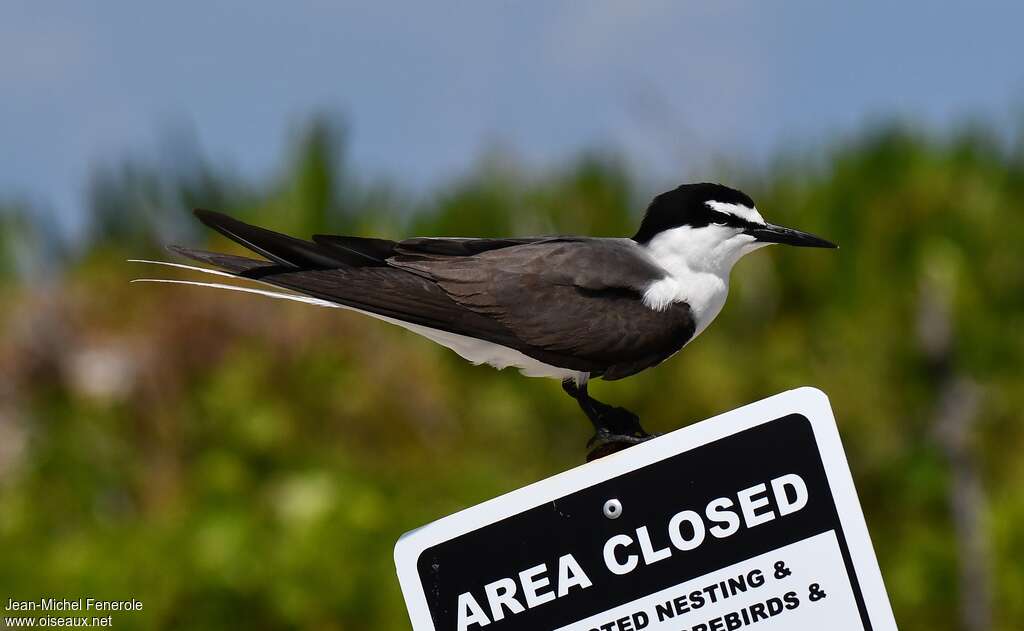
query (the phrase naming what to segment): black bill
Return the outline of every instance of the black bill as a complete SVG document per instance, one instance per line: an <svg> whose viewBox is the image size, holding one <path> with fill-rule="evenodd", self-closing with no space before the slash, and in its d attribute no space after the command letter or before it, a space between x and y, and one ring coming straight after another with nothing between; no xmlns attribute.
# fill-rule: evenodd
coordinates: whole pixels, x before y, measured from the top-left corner
<svg viewBox="0 0 1024 631"><path fill-rule="evenodd" d="M745 229L745 233L755 237L759 242L785 244L804 247L837 248L838 246L834 243L809 233L772 224Z"/></svg>

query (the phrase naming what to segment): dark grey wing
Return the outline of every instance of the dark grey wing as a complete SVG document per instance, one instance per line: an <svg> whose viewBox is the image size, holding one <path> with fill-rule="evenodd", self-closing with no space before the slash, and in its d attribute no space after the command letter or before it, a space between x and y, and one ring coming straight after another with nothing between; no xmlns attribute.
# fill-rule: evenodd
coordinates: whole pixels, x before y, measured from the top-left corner
<svg viewBox="0 0 1024 631"><path fill-rule="evenodd" d="M475 255L490 251L521 245L559 240L570 240L576 237L548 236L536 236L532 237L486 238L444 237L419 237L406 239L397 243L394 251L395 255L406 256L451 256L458 257Z"/></svg>
<svg viewBox="0 0 1024 631"><path fill-rule="evenodd" d="M397 242L390 240L374 238L334 235L318 235L312 237L316 244L347 258L349 263L358 266L386 265L386 259L394 255Z"/></svg>
<svg viewBox="0 0 1024 631"><path fill-rule="evenodd" d="M488 251L537 242L573 238L544 236L536 237L485 238L443 237L416 237L397 242L391 240L337 235L325 235L320 234L312 236L314 243L347 258L348 264L369 265L385 265L386 259L396 255L415 256L471 256ZM353 255L361 259L351 260Z"/></svg>
<svg viewBox="0 0 1024 631"><path fill-rule="evenodd" d="M643 305L642 292L665 274L631 240L574 238L548 240L492 250L468 257L395 256L388 263L432 280L457 303L477 313L493 318L530 348L561 355L566 354L598 367L590 371L609 379L622 378L658 363L682 347L696 329L690 309L683 302L657 312Z"/></svg>

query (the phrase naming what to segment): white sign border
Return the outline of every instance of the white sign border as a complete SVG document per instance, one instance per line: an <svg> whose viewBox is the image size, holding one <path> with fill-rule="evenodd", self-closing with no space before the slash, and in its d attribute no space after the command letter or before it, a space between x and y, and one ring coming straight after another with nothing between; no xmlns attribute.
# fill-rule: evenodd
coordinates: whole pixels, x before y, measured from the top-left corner
<svg viewBox="0 0 1024 631"><path fill-rule="evenodd" d="M810 422L841 523L858 583L874 631L893 631L897 628L828 398L822 391L812 387L802 387L775 395L669 433L658 438L564 472L443 518L403 535L395 546L394 557L400 584L414 631L435 631L417 568L418 558L423 551L433 546L604 481L740 432L794 413L803 414Z"/></svg>

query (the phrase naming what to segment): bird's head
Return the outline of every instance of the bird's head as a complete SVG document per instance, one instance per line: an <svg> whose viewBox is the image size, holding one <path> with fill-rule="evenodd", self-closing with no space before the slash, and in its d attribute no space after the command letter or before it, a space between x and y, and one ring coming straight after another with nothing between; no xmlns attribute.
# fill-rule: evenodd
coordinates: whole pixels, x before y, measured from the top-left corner
<svg viewBox="0 0 1024 631"><path fill-rule="evenodd" d="M640 227L633 240L651 249L684 257L691 266L705 264L709 267L725 264L729 267L745 254L769 244L776 243L805 247L836 248L836 244L809 233L768 223L762 217L751 198L742 192L720 184L700 183L684 185L655 197L648 208Z"/></svg>

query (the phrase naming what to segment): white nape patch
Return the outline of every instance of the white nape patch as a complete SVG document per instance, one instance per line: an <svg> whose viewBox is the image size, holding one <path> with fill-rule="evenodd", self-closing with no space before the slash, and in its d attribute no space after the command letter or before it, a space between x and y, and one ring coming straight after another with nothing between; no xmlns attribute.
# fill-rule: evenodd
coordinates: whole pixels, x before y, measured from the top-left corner
<svg viewBox="0 0 1024 631"><path fill-rule="evenodd" d="M589 373L571 370L550 365L534 359L514 349L486 341L407 322L340 304L304 295L217 283L168 279L135 279L130 282L149 282L204 287L253 294L271 298L288 300L321 307L342 309L359 313L395 325L422 336L453 351L473 364L487 364L500 370L510 367L518 368L524 376L554 378L562 381L571 379L581 386L589 380ZM168 262L132 259L133 262L168 266L258 283L278 288L267 282L237 276L223 271Z"/></svg>
<svg viewBox="0 0 1024 631"><path fill-rule="evenodd" d="M728 295L729 275L734 264L745 254L759 248L754 238L733 227L709 225L698 228L683 226L667 230L655 236L644 247L650 257L666 272L666 276L648 286L643 295L644 304L655 310L662 310L677 302L687 302L697 323L694 338L703 331L719 313Z"/></svg>
<svg viewBox="0 0 1024 631"><path fill-rule="evenodd" d="M731 214L747 221L764 225L765 221L757 209L740 204L727 203L715 201L709 201L705 204L714 211Z"/></svg>

